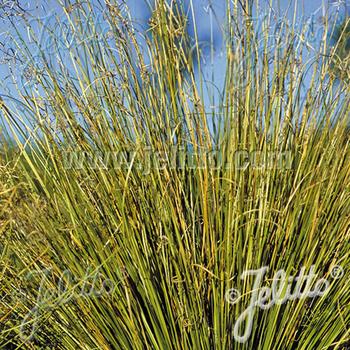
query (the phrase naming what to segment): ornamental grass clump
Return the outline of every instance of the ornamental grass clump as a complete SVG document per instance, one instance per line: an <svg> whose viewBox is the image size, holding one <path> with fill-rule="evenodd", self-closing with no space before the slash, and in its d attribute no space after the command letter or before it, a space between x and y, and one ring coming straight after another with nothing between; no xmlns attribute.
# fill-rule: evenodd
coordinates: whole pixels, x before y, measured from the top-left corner
<svg viewBox="0 0 350 350"><path fill-rule="evenodd" d="M295 18L277 23L272 10L259 3L250 6L248 1L226 1L226 21L223 27L225 57L224 83L217 93L205 75L192 0L188 10L182 2L159 0L154 4L148 30L142 33L125 5L103 0L97 7L90 0L77 4L57 1L65 18L64 23L72 41L67 42L39 22L52 44L49 51L43 47L35 29L28 26L31 42L19 30L13 44L33 69L33 80L18 86L16 98L4 98L1 108L3 119L17 148L11 157L5 148L1 169L0 290L0 347L6 349L302 349L342 349L350 344L349 240L350 208L349 86L331 73L332 66L327 39L329 22L323 29L323 42L311 44L305 39L306 25L298 29ZM297 291L297 276L303 271L316 273L312 286L314 294L302 295ZM277 273L283 270L286 276L278 299L271 294ZM105 31L93 20L102 14L109 29ZM189 35L188 25L194 25L193 36ZM256 23L255 13L262 14Z"/></svg>

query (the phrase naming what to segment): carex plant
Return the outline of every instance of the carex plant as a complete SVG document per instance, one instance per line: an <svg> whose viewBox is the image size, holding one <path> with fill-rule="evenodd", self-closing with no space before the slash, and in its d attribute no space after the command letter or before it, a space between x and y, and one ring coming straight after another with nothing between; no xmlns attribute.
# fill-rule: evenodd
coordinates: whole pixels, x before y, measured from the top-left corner
<svg viewBox="0 0 350 350"><path fill-rule="evenodd" d="M32 70L31 83L20 85L12 97L3 98L0 111L7 126L2 147L0 217L1 310L0 343L2 348L109 349L341 349L350 342L349 237L350 212L349 85L332 73L336 49L329 51L331 22L325 21L320 42L310 44L305 34L308 28L296 26L297 16L277 22L273 7L262 2L224 1L226 15L222 28L225 55L224 84L212 99L207 96L215 82L205 79L193 2L157 0L152 6L148 29L142 32L124 2L110 1L59 2L61 13L56 26L63 22L74 43L57 36L39 21L37 25L51 38L50 50L46 49L36 27L27 26L30 42L19 26L13 42L18 53ZM259 269L268 266L262 285L271 286L274 273L282 268L288 276L295 276L302 267L316 269L318 276L329 280L330 285L326 295L311 299L301 298L274 305L267 310L256 308L250 332L244 341L234 334L235 322L250 305L254 284L253 276L241 279L243 271ZM88 157L98 156L97 166L87 162L74 166L81 155ZM234 303L227 302L227 291L238 290L241 297ZM341 267L344 273L338 280L330 276L334 267ZM106 154L118 155L113 162L103 161ZM262 159L257 167L250 154L258 154ZM151 154L149 172L144 171L146 159ZM277 154L266 167L264 162L272 153ZM102 29L96 18L102 18L108 30ZM281 164L278 155L286 155L289 161ZM194 25L193 36L188 35L188 25ZM215 109L208 107L213 99L216 103ZM22 26L30 23L24 15Z"/></svg>

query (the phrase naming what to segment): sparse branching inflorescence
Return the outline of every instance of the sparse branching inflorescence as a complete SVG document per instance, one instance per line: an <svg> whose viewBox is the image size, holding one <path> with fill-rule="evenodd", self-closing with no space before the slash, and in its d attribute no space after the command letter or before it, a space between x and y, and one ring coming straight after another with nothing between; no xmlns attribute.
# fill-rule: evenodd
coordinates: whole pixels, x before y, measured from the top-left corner
<svg viewBox="0 0 350 350"><path fill-rule="evenodd" d="M13 39L7 31L9 28L9 20L13 23L18 19L23 17L27 11L23 8L18 0L5 0L0 2L0 25L7 30L2 30L0 36L0 64L9 64L13 69L13 65L21 61L19 54L16 48L13 44Z"/></svg>
<svg viewBox="0 0 350 350"><path fill-rule="evenodd" d="M2 0L0 4L0 19L5 19L10 17L19 16L23 16L25 11L25 10L21 5L19 0Z"/></svg>
<svg viewBox="0 0 350 350"><path fill-rule="evenodd" d="M123 0L52 0L59 8L58 14L19 16L21 25L8 16L8 23L15 26L11 55L21 59L14 91L6 97L1 90L0 113L9 133L1 138L2 146L0 172L0 349L173 349L216 350L267 349L340 349L349 342L350 306L349 275L350 271L349 236L350 141L347 126L350 110L350 87L335 77L331 59L344 54L337 67L344 63L348 42L338 45L338 54L330 54L329 21L324 17L316 29L314 19L297 23L296 16L279 16L271 1L227 0L222 22L223 56L219 66L210 41L210 66L203 64L203 47L198 37L196 1L157 0L153 2L147 28L141 30ZM1 2L5 12L20 11L15 2ZM322 293L311 281L313 275L327 287ZM216 18L210 3L206 9L210 22ZM314 293L302 293L309 282Z"/></svg>

